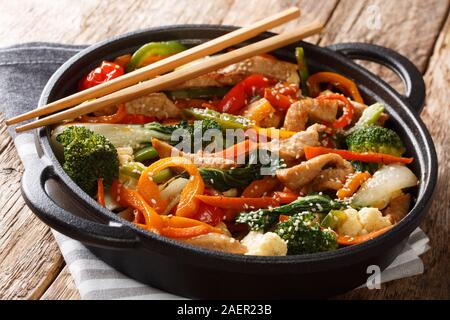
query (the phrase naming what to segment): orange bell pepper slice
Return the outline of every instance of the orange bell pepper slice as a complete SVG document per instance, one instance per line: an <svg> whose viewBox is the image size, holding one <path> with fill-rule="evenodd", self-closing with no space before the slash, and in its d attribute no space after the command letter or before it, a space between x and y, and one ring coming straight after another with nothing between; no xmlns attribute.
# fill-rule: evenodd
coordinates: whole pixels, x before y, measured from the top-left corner
<svg viewBox="0 0 450 320"><path fill-rule="evenodd" d="M139 179L138 184L138 190L147 203L148 203L159 213L163 213L167 206L167 201L161 198L159 188L157 184L152 180L152 176L155 172L148 166L142 173Z"/></svg>
<svg viewBox="0 0 450 320"><path fill-rule="evenodd" d="M184 217L174 216L161 216L164 222L164 226L161 230L161 234L170 238L187 238L197 236L202 234L211 233L225 233L220 229L212 226L204 222L197 220Z"/></svg>
<svg viewBox="0 0 450 320"><path fill-rule="evenodd" d="M114 63L122 67L122 68L126 68L126 65L130 62L132 55L130 54L126 54L115 58Z"/></svg>
<svg viewBox="0 0 450 320"><path fill-rule="evenodd" d="M126 109L124 104L119 104L118 107L117 111L115 114L104 116L92 116L84 115L80 117L80 121L82 122L97 123L109 123L111 124L118 123L124 119L127 114Z"/></svg>
<svg viewBox="0 0 450 320"><path fill-rule="evenodd" d="M138 184L139 188L139 192L143 192L152 197L159 193L159 190L157 186L149 177L162 170L171 167L179 167L184 169L190 176L188 183L182 191L180 196L180 200L177 207L176 214L178 216L187 217L191 217L195 215L199 206L199 201L195 196L203 194L205 186L204 187L204 182L196 166L188 159L181 157L170 157L161 159L155 162L148 167L141 176ZM145 187L148 187L147 191L140 186L141 178L145 184ZM158 199L154 198L153 199L158 203ZM163 204L161 201L159 204Z"/></svg>
<svg viewBox="0 0 450 320"><path fill-rule="evenodd" d="M128 188L122 185L118 180L114 180L111 189L112 195L114 199L124 206L129 206L135 208L143 214L146 228L158 234L163 226L163 221L160 216L144 199L137 191Z"/></svg>
<svg viewBox="0 0 450 320"><path fill-rule="evenodd" d="M310 76L307 81L308 86L312 97L317 97L320 93L321 90L320 85L322 83L330 83L335 87L340 90L355 101L360 103L364 103L357 86L354 82L347 78L339 74L332 72L319 72Z"/></svg>
<svg viewBox="0 0 450 320"><path fill-rule="evenodd" d="M248 130L255 130L258 135L266 136L267 137L273 139L283 139L288 138L292 136L298 132L294 131L291 131L282 129L270 128L255 127Z"/></svg>
<svg viewBox="0 0 450 320"><path fill-rule="evenodd" d="M351 161L358 161L378 163L388 164L395 163L402 163L409 164L413 162L413 158L396 157L388 154L376 153L359 153L346 150L327 148L323 147L319 147L305 146L304 150L305 152L305 156L307 160L311 159L320 155L332 153L338 154L345 159Z"/></svg>

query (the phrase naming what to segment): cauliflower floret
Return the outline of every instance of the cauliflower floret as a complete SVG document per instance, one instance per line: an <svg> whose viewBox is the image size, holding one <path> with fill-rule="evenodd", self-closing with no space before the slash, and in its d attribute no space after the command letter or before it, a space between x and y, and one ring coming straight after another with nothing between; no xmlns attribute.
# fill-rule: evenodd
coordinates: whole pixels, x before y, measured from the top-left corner
<svg viewBox="0 0 450 320"><path fill-rule="evenodd" d="M363 208L358 212L359 220L364 227L364 228L368 233L382 229L391 225L391 223L388 217L384 217L380 211L376 208Z"/></svg>
<svg viewBox="0 0 450 320"><path fill-rule="evenodd" d="M341 235L355 236L364 235L391 225L391 223L388 217L384 217L380 211L376 208L362 208L359 212L354 209L348 209L343 211L347 214L347 219L338 227L337 232Z"/></svg>
<svg viewBox="0 0 450 320"><path fill-rule="evenodd" d="M354 209L346 209L344 211L347 216L347 219L338 227L337 232L341 235L356 236L362 233L363 227L359 220L358 213L358 211Z"/></svg>
<svg viewBox="0 0 450 320"><path fill-rule="evenodd" d="M133 149L130 147L119 147L115 149L117 149L118 157L120 165L124 165L130 162L134 161L134 156Z"/></svg>
<svg viewBox="0 0 450 320"><path fill-rule="evenodd" d="M248 235L241 240L241 244L247 247L247 251L246 255L267 256L285 256L287 253L287 244L281 237L276 234L272 232L268 232L263 234L262 232L250 231Z"/></svg>

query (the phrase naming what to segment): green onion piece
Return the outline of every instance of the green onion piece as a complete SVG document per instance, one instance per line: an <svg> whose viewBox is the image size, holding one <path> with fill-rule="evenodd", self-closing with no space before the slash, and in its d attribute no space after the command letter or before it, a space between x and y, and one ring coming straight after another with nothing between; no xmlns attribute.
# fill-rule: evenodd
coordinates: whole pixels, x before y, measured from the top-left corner
<svg viewBox="0 0 450 320"><path fill-rule="evenodd" d="M309 95L307 84L307 80L309 76L309 73L307 64L303 48L298 46L295 50L295 55L297 60L299 76L300 76L301 84L302 95L307 96Z"/></svg>
<svg viewBox="0 0 450 320"><path fill-rule="evenodd" d="M171 178L173 177L172 171L168 168L167 168L158 172L152 176L153 181L158 184L165 182Z"/></svg>
<svg viewBox="0 0 450 320"><path fill-rule="evenodd" d="M142 173L146 168L145 166L139 163L135 162L130 162L120 168L120 173L127 176L131 177L137 180L139 179ZM152 176L153 181L158 184L162 183L168 180L173 177L172 171L168 168L167 168L158 172Z"/></svg>
<svg viewBox="0 0 450 320"><path fill-rule="evenodd" d="M344 222L347 218L347 216L344 211L340 210L331 210L323 219L321 223L321 227L335 229Z"/></svg>
<svg viewBox="0 0 450 320"><path fill-rule="evenodd" d="M221 113L213 110L208 109L192 108L187 108L182 110L185 117L192 118L199 120L204 120L208 119L216 121L223 129L247 129L253 127L254 123L249 119L245 117L233 115L225 113Z"/></svg>
<svg viewBox="0 0 450 320"><path fill-rule="evenodd" d="M134 160L137 162L143 162L149 160L154 159L158 157L158 153L157 153L156 149L151 146L148 146L137 151L134 155Z"/></svg>

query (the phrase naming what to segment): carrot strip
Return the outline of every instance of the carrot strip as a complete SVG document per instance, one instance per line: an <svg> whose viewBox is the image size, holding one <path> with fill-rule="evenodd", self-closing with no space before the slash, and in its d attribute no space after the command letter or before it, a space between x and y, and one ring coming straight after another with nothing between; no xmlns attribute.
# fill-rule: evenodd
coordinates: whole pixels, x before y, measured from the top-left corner
<svg viewBox="0 0 450 320"><path fill-rule="evenodd" d="M242 197L247 198L254 198L261 197L273 190L277 185L278 185L279 181L277 178L273 177L265 177L262 179L253 181L253 182L245 188L241 195Z"/></svg>
<svg viewBox="0 0 450 320"><path fill-rule="evenodd" d="M281 204L287 204L292 202L298 199L299 197L299 195L295 193L291 192L287 192L277 191L273 193L273 197Z"/></svg>
<svg viewBox="0 0 450 320"><path fill-rule="evenodd" d="M248 153L256 149L258 144L249 140L245 140L241 142L233 145L226 149L225 150L212 153L209 155L216 157L220 157L228 159L236 159L241 156L243 156Z"/></svg>
<svg viewBox="0 0 450 320"><path fill-rule="evenodd" d="M305 156L307 160L308 160L320 155L332 153L338 154L347 160L354 161L358 161L380 163L388 164L395 163L401 163L410 164L414 159L412 158L398 157L387 154L377 153L358 153L346 150L334 149L330 148L320 147L304 146Z"/></svg>
<svg viewBox="0 0 450 320"><path fill-rule="evenodd" d="M357 173L349 177L346 181L343 187L337 191L337 195L339 199L344 199L344 198L352 196L361 185L371 177L370 173L368 172L357 172Z"/></svg>
<svg viewBox="0 0 450 320"><path fill-rule="evenodd" d="M104 207L106 207L105 203L104 190L103 178L99 178L98 181L98 185L97 200L100 205Z"/></svg>
<svg viewBox="0 0 450 320"><path fill-rule="evenodd" d="M218 196L214 196L196 195L196 198L205 203L214 206L225 209L232 209L247 210L265 208L272 206L278 206L279 202L275 199L271 197L251 198L232 197Z"/></svg>
<svg viewBox="0 0 450 320"><path fill-rule="evenodd" d="M336 239L337 239L337 243L340 245L352 245L362 243L372 239L384 233L390 229L392 228L392 226L388 226L379 230L371 232L371 233L365 235L352 237L347 235L338 235Z"/></svg>

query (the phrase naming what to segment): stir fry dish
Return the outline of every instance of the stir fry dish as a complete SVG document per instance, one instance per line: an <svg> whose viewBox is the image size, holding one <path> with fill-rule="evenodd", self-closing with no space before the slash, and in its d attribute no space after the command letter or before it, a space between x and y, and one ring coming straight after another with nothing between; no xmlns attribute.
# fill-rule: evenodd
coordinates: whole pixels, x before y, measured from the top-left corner
<svg viewBox="0 0 450 320"><path fill-rule="evenodd" d="M418 179L407 166L414 160L403 156L406 151L400 136L384 125L389 116L381 102L367 105L354 82L342 75L331 72L318 72L310 75L303 48L295 49L296 63L282 61L271 55L260 55L184 82L174 87L67 121L53 128L52 141L65 171L79 187L94 198L99 204L148 232L203 248L237 254L268 256L296 255L334 250L368 241L390 229L408 213L411 202L410 189L418 185ZM134 53L121 56L112 61L105 61L79 80L78 90L84 90L187 49L178 41L147 43ZM189 69L192 63L181 67Z"/></svg>

